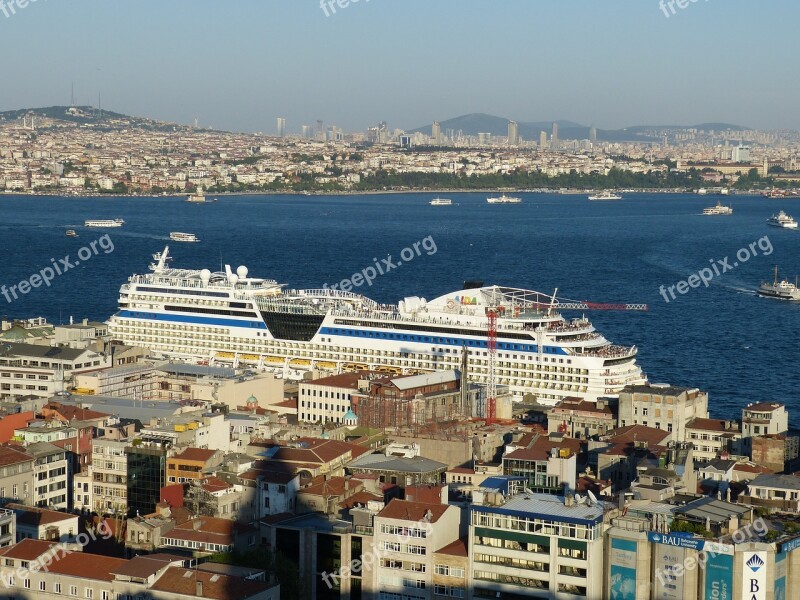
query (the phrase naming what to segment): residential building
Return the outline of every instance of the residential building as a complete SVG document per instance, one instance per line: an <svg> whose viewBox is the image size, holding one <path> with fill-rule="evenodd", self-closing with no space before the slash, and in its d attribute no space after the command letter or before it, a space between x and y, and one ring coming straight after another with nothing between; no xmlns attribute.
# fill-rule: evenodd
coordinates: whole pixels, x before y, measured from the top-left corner
<svg viewBox="0 0 800 600"><path fill-rule="evenodd" d="M697 461L711 460L724 453L731 454L742 454L741 439L741 431L738 423L728 420L701 418L695 418L686 425L686 436L685 441L692 443L694 447L694 456Z"/></svg>
<svg viewBox="0 0 800 600"><path fill-rule="evenodd" d="M458 540L460 525L460 508L444 504L413 502L394 499L374 518L374 544L380 558L375 573L377 587L380 591L379 600L392 600L405 597L421 600L433 599L433 581L436 551Z"/></svg>
<svg viewBox="0 0 800 600"><path fill-rule="evenodd" d="M470 560L466 539L459 539L435 551L433 555L434 566L432 580L434 598L470 598L471 586L471 581L469 564Z"/></svg>
<svg viewBox="0 0 800 600"><path fill-rule="evenodd" d="M266 582L264 575L245 578L216 572L212 569L191 568L185 557L159 554L137 557L130 560L80 552L81 546L72 545L67 553L57 542L26 539L11 546L0 548L0 579L8 591L9 597L60 600L66 597L94 600L133 600L146 597L150 600L231 600L279 600L279 587Z"/></svg>
<svg viewBox="0 0 800 600"><path fill-rule="evenodd" d="M527 447L507 452L503 457L502 462L504 475L524 478L529 489L537 492L558 494L563 493L564 489L575 491L577 468L577 457L582 447L580 440L565 438L559 434L551 434L547 436L539 436Z"/></svg>
<svg viewBox="0 0 800 600"><path fill-rule="evenodd" d="M129 442L103 439L95 439L92 446L92 463L91 467L92 479L92 489L91 498L93 510L101 515L109 513L115 514L127 512L127 491L128 469L125 449Z"/></svg>
<svg viewBox="0 0 800 600"><path fill-rule="evenodd" d="M167 483L182 483L202 479L222 462L223 454L220 450L195 448L186 448L167 459Z"/></svg>
<svg viewBox="0 0 800 600"><path fill-rule="evenodd" d="M616 427L617 418L607 400L600 398L596 403L579 398L566 398L561 401L547 413L548 421L548 432L560 432L573 438L587 438L597 435L603 435Z"/></svg>
<svg viewBox="0 0 800 600"><path fill-rule="evenodd" d="M696 418L708 418L708 394L697 389L680 387L663 384L650 384L644 385L628 386L621 391L619 397L618 420L619 427L639 424L657 429L662 429L671 434L670 440L681 441L686 440L686 425Z"/></svg>
<svg viewBox="0 0 800 600"><path fill-rule="evenodd" d="M32 492L34 457L26 453L23 449L6 446L0 446L0 504L4 505L10 502L16 502L29 505L33 499Z"/></svg>
<svg viewBox="0 0 800 600"><path fill-rule="evenodd" d="M16 518L16 542L28 538L51 541L64 542L74 542L79 530L79 520L78 516L68 513L32 507L14 503L9 503L6 508L14 511Z"/></svg>
<svg viewBox="0 0 800 600"><path fill-rule="evenodd" d="M800 510L800 477L792 475L774 474L761 474L747 484L746 490L737 499L738 503L762 509L769 512L776 512L797 514Z"/></svg>
<svg viewBox="0 0 800 600"><path fill-rule="evenodd" d="M257 545L257 530L253 527L227 519L204 516L194 518L178 524L167 532L162 534L160 547L167 550L172 549L187 551L194 553L246 552L253 551Z"/></svg>
<svg viewBox="0 0 800 600"><path fill-rule="evenodd" d="M381 483L395 484L401 487L423 484L436 484L440 483L447 468L446 464L419 456L415 456L408 458L397 456L388 456L380 454L365 454L347 465L347 471L353 474L374 474Z"/></svg>
<svg viewBox="0 0 800 600"><path fill-rule="evenodd" d="M596 575L602 571L604 560L604 504L577 502L574 497L525 492L511 480L503 495L495 492L473 494L474 504L469 508L470 520L469 531L470 571L473 598L502 598L512 600L524 600L532 597L551 598L571 597L602 598L603 579Z"/></svg>
<svg viewBox="0 0 800 600"><path fill-rule="evenodd" d="M32 487L32 495L28 504L38 507L56 510L71 510L73 501L72 490L72 464L65 450L53 444L44 442L27 445L26 450L34 459Z"/></svg>
<svg viewBox="0 0 800 600"><path fill-rule="evenodd" d="M58 392L68 389L72 384L73 378L76 374L104 368L110 365L109 358L91 350L22 343L11 343L5 345L0 352L0 400L11 399L22 396L32 396L49 399Z"/></svg>
<svg viewBox="0 0 800 600"><path fill-rule="evenodd" d="M749 454L752 450L752 438L767 435L779 435L788 433L788 415L785 405L774 402L751 403L742 410L742 434L745 452Z"/></svg>

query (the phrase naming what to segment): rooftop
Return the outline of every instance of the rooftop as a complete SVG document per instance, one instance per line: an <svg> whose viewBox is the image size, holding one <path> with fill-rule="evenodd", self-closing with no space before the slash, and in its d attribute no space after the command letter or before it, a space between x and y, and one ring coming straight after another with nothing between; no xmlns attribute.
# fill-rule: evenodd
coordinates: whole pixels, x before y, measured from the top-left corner
<svg viewBox="0 0 800 600"><path fill-rule="evenodd" d="M446 504L439 504L419 502L412 502L404 500L394 499L376 516L383 518L416 522L424 521L433 523L437 522L450 506Z"/></svg>
<svg viewBox="0 0 800 600"><path fill-rule="evenodd" d="M169 567L149 589L177 595L193 597L197 596L197 583L202 581L202 597L214 600L244 600L260 594L272 586L267 583L198 570L187 569L180 567Z"/></svg>
<svg viewBox="0 0 800 600"><path fill-rule="evenodd" d="M419 456L409 458L394 456L386 456L382 454L367 454L351 462L347 467L351 469L360 469L390 471L413 473L428 473L439 470L445 471L448 465L434 460Z"/></svg>
<svg viewBox="0 0 800 600"><path fill-rule="evenodd" d="M469 509L474 511L506 514L510 513L523 514L531 518L579 523L593 525L602 521L604 512L604 503L600 502L590 504L574 501L571 506L567 506L564 497L540 493L522 493L511 497L502 506L473 506Z"/></svg>

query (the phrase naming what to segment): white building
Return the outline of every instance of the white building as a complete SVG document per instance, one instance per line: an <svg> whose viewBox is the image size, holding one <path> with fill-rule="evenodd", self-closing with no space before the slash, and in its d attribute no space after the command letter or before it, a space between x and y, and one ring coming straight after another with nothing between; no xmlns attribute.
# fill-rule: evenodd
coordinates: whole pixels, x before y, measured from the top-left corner
<svg viewBox="0 0 800 600"><path fill-rule="evenodd" d="M376 553L379 557L378 566L375 570L376 588L380 590L378 600L427 600L433 598L434 553L459 538L460 509L454 506L409 501L394 499L374 518L374 540Z"/></svg>
<svg viewBox="0 0 800 600"><path fill-rule="evenodd" d="M488 493L473 492L474 505L470 507L469 544L470 552L470 571L474 597L543 598L565 598L580 597L597 599L602 597L604 555L603 548L603 506L597 503L578 502L571 495L566 498L548 494L527 493L514 489L514 480L509 480L505 495L493 491Z"/></svg>
<svg viewBox="0 0 800 600"><path fill-rule="evenodd" d="M93 503L93 510L101 514L109 512L127 512L127 460L125 449L129 442L103 439L94 439L92 446L92 469L93 473L91 499Z"/></svg>
<svg viewBox="0 0 800 600"><path fill-rule="evenodd" d="M26 446L26 452L34 457L32 489L33 494L30 502L33 506L58 510L65 510L69 508L72 480L71 465L66 452L63 448L47 442L40 442Z"/></svg>

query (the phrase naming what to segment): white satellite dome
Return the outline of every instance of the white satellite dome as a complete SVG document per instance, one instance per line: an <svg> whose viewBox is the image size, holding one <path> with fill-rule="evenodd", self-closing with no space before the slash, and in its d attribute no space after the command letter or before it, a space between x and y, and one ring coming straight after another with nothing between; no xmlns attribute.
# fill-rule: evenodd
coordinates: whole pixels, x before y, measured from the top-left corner
<svg viewBox="0 0 800 600"><path fill-rule="evenodd" d="M211 276L211 271L207 269L203 269L200 273L200 279L203 284L207 284L210 280Z"/></svg>
<svg viewBox="0 0 800 600"><path fill-rule="evenodd" d="M238 267L236 272L240 280L241 279L246 279L249 271L247 267L243 265Z"/></svg>
<svg viewBox="0 0 800 600"><path fill-rule="evenodd" d="M238 282L239 278L237 274L232 273L228 275L228 280L230 284L235 286Z"/></svg>

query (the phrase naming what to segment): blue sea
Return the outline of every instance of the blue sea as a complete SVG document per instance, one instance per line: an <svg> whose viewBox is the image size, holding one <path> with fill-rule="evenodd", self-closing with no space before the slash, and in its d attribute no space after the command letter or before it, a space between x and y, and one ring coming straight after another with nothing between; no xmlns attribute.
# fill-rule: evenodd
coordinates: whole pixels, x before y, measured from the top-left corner
<svg viewBox="0 0 800 600"><path fill-rule="evenodd" d="M760 298L754 292L762 279L770 279L776 263L791 279L800 269L800 232L767 227L766 218L781 209L800 218L800 201L737 196L722 199L734 207L733 216L705 217L701 210L717 201L711 196L663 194L630 194L619 202L589 202L585 196L524 194L522 205L488 205L482 193L449 194L455 205L436 208L428 204L435 194L389 194L358 196L223 196L215 203L191 204L180 198L81 198L0 196L0 248L3 253L0 283L10 287L62 258L77 259L78 250L108 233L114 250L106 254L102 248L51 282L11 301L0 295L0 315L21 318L43 315L56 324L84 318L104 320L115 311L119 287L129 275L146 270L152 254L169 244L177 266L218 270L221 264L246 265L252 274L302 288L334 284L390 256L392 264L404 263L356 290L382 302L396 302L406 296L431 298L460 289L465 279L533 289L570 299L620 303L647 303L649 312L590 312L594 324L610 341L639 347L639 362L651 380L709 390L712 416L735 418L746 403L768 400L799 408L795 395L800 388L797 342L800 331L800 305ZM707 287L692 288L667 303L659 292L714 264L720 272ZM104 230L83 228L84 219L125 219L123 228ZM195 232L202 243L182 244L169 242L169 231ZM64 236L68 228L78 231L77 239ZM800 411L794 411L792 422L800 423ZM728 271L719 264L727 257Z"/></svg>

